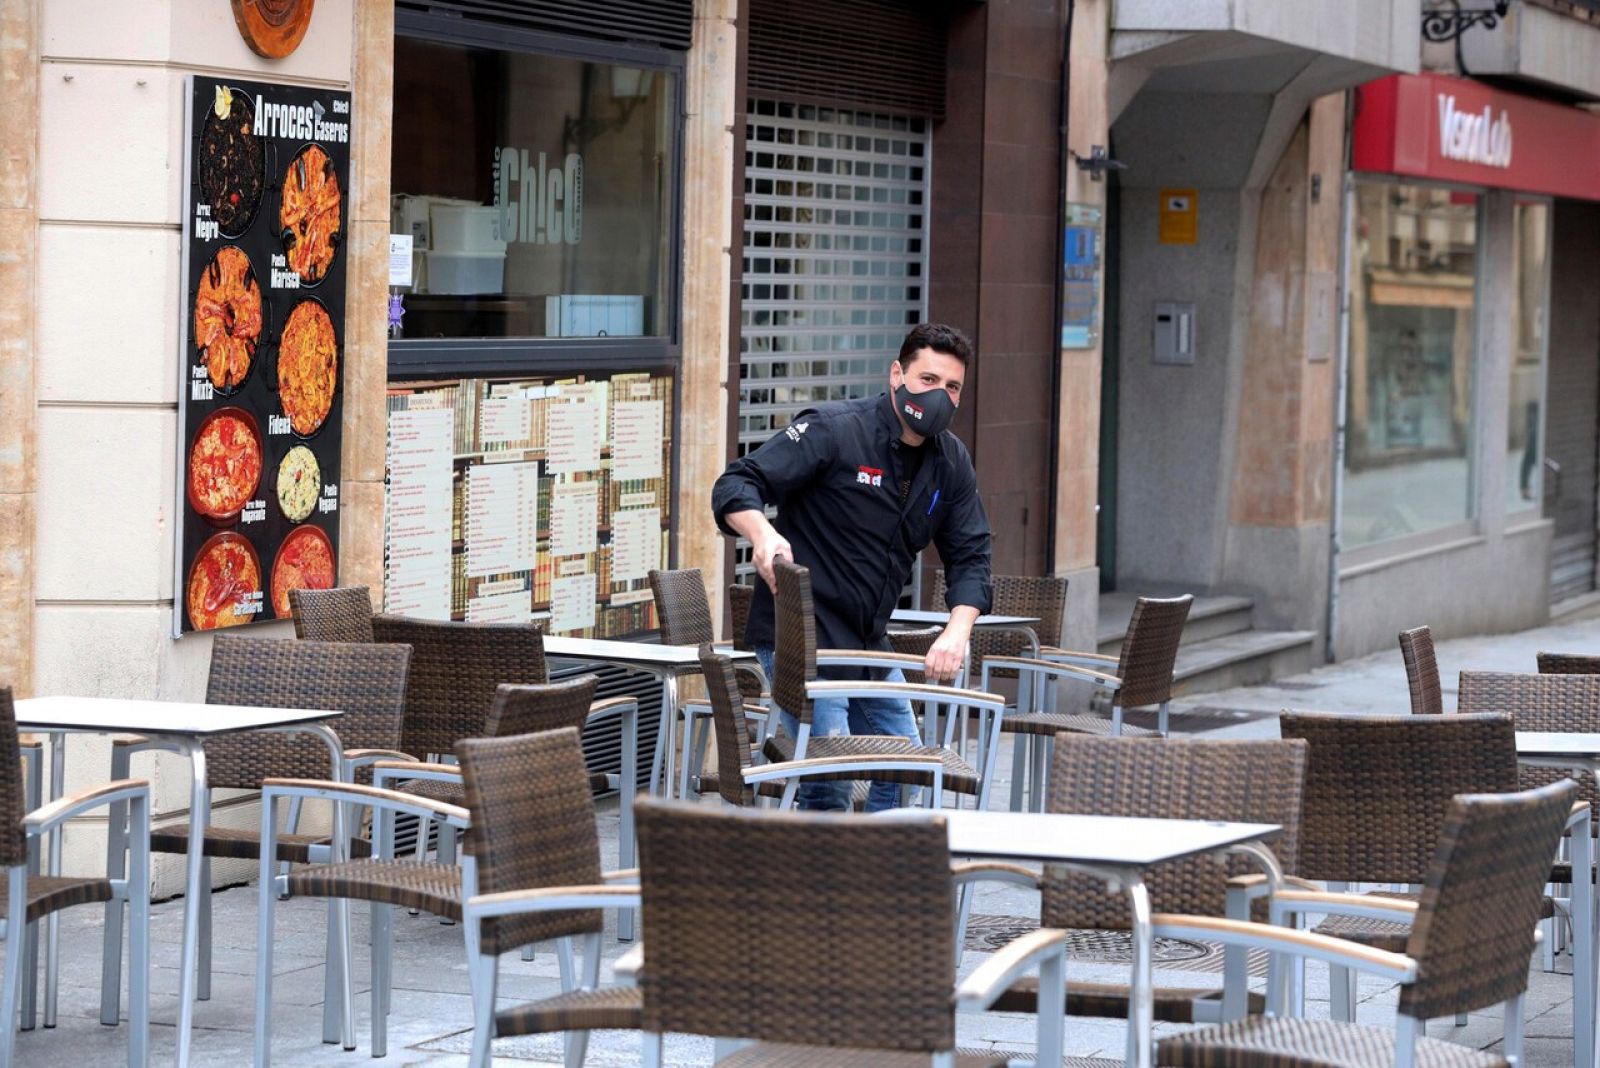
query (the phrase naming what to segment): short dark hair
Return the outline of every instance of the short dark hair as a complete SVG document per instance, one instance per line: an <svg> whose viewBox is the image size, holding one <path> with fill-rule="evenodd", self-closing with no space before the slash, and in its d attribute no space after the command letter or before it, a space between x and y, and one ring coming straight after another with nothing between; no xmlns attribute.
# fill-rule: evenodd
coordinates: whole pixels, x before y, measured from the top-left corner
<svg viewBox="0 0 1600 1068"><path fill-rule="evenodd" d="M916 326L907 334L900 348L898 359L904 371L920 350L926 348L955 358L965 367L973 356L972 344L965 334L957 328L941 323L923 323Z"/></svg>

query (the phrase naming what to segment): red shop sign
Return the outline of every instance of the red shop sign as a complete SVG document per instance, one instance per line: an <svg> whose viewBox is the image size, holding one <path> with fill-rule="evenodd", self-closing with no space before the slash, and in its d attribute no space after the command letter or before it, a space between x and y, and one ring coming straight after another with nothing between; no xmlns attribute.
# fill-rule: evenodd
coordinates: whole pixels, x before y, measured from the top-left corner
<svg viewBox="0 0 1600 1068"><path fill-rule="evenodd" d="M1359 87L1353 134L1352 163L1355 170L1600 201L1600 115L1490 88L1477 82L1440 75L1394 75Z"/></svg>

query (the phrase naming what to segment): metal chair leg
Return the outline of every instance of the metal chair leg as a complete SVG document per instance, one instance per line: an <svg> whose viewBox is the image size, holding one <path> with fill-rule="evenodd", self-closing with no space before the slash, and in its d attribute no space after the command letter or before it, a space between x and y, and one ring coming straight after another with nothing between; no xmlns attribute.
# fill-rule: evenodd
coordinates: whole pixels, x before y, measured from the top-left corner
<svg viewBox="0 0 1600 1068"><path fill-rule="evenodd" d="M259 863L258 924L254 1037L255 1041L254 1058L255 1068L268 1068L270 1060L272 959L274 944L274 926L277 895L273 877L273 860L265 844L272 827L274 805L263 805L263 846Z"/></svg>
<svg viewBox="0 0 1600 1068"><path fill-rule="evenodd" d="M116 1026L119 1020L121 961L123 933L123 909L115 902L108 902L104 911L102 958L101 1023L107 1026ZM122 801L109 806L107 846L107 876L112 879L122 878L126 869L128 805ZM111 766L111 781L121 781L130 777L130 756L123 747L113 746Z"/></svg>
<svg viewBox="0 0 1600 1068"><path fill-rule="evenodd" d="M601 935L597 932L584 935L583 959L584 975L583 982L585 990L598 988L601 959ZM589 1034L587 1030L567 1032L564 1051L564 1068L581 1068L587 1053Z"/></svg>
<svg viewBox="0 0 1600 1068"><path fill-rule="evenodd" d="M1026 770L1029 757L1028 750L1028 735L1018 733L1013 736L1013 753L1011 771L1010 812L1024 812L1024 791L1026 779Z"/></svg>
<svg viewBox="0 0 1600 1068"><path fill-rule="evenodd" d="M26 916L26 865L17 865L10 868L8 882L8 916L12 918L6 921L6 948L3 976L0 980L0 1006L5 1011L4 1026L0 1028L0 1064L13 1064L16 1029L14 1023L23 964L22 954L16 951L20 942L26 937L23 924L14 923L14 918Z"/></svg>
<svg viewBox="0 0 1600 1068"><path fill-rule="evenodd" d="M475 949L469 951L469 970L472 980L474 1015L473 1040L469 1063L474 1068L486 1068L490 1063L490 1052L493 1035L494 1011L497 988L497 958L492 955L479 953Z"/></svg>
<svg viewBox="0 0 1600 1068"><path fill-rule="evenodd" d="M1355 1018L1356 991L1355 986L1355 974L1347 968L1330 965L1330 1016L1334 1021L1353 1022Z"/></svg>
<svg viewBox="0 0 1600 1068"><path fill-rule="evenodd" d="M211 999L213 922L212 905L212 871L211 858L202 859L202 895L197 903L199 910L199 937L197 961L197 998L203 1002Z"/></svg>
<svg viewBox="0 0 1600 1068"><path fill-rule="evenodd" d="M371 991L370 996L371 1056L379 1059L387 1055L387 1007L392 967L392 932L390 920L390 906L379 902L371 902L370 908Z"/></svg>

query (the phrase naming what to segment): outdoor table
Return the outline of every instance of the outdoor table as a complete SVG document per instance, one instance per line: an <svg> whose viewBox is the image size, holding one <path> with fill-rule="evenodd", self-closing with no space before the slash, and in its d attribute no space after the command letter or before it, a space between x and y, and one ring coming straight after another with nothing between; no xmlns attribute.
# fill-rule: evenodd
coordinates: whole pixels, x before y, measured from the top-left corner
<svg viewBox="0 0 1600 1068"><path fill-rule="evenodd" d="M1031 652L1025 654L1036 658L1039 653L1039 640L1033 627L1042 621L1037 617L986 614L979 616L972 626L974 631L1018 632L1027 638ZM951 612L947 610L894 609L889 623L920 627L932 625L943 626L949 622ZM939 744L939 708L933 705L924 720L924 742L929 745ZM963 658L962 679L956 681L957 685L970 685L971 645ZM964 720L962 728L964 734L965 726Z"/></svg>
<svg viewBox="0 0 1600 1068"><path fill-rule="evenodd" d="M50 800L62 797L65 766L64 737L67 733L136 734L156 741L189 758L191 765L190 833L187 861L181 951L177 1033L177 1064L188 1065L197 979L198 901L210 888L201 886L204 830L209 824L209 802L204 742L209 738L246 731L303 732L318 735L329 747L333 779L339 779L343 753L338 736L324 721L340 717L340 711L254 707L128 699L55 696L18 700L15 705L18 729L50 734L52 767ZM58 933L54 915L47 922L46 1022L53 1020L56 994L55 968ZM60 833L50 836L48 874L59 874L61 859ZM335 806L333 835L336 843L343 832L340 806ZM110 989L116 989L118 977L112 976Z"/></svg>
<svg viewBox="0 0 1600 1068"><path fill-rule="evenodd" d="M1204 854L1232 852L1249 854L1262 866L1273 888L1280 885L1283 871L1264 841L1281 833L1281 825L1211 821L967 810L894 809L882 816L909 820L935 818L947 819L951 854L969 858L1062 864L1098 877L1128 896L1132 917L1133 962L1129 993L1131 1063L1137 1068L1151 1068L1154 1001L1152 969L1153 938L1150 901L1144 881L1145 871L1160 864Z"/></svg>
<svg viewBox="0 0 1600 1068"><path fill-rule="evenodd" d="M546 658L563 662L599 662L613 665L629 672L654 675L663 685L663 698L656 759L652 763L651 790L670 797L674 781L679 677L700 673L699 648L694 645L664 645L640 642L548 636L543 639ZM637 777L638 728L637 713L630 713L634 720L623 728L623 766L619 826L619 869L634 867L633 803ZM633 937L634 916L631 910L622 910L618 920L618 937L625 941ZM735 663L755 662L752 652L718 648ZM658 779L656 769L663 770Z"/></svg>
<svg viewBox="0 0 1600 1068"><path fill-rule="evenodd" d="M1571 838L1573 874L1571 908L1574 931L1574 1022L1574 1063L1581 1068L1591 1068L1595 1065L1596 985L1595 903L1593 881L1588 875L1593 865L1593 840L1589 834L1578 834ZM1522 765L1586 772L1600 785L1600 733L1532 732L1517 731L1516 736L1518 760Z"/></svg>

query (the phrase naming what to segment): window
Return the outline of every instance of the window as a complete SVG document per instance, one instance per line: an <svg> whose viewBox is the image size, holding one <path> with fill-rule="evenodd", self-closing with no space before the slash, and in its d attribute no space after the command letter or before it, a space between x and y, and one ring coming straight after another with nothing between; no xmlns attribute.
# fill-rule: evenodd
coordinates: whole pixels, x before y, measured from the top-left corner
<svg viewBox="0 0 1600 1068"><path fill-rule="evenodd" d="M1506 466L1507 512L1537 509L1541 498L1542 453L1542 409L1545 361L1548 344L1548 299L1550 240L1550 206L1543 202L1517 203L1514 227L1516 285L1513 306L1513 346L1509 388L1508 451Z"/></svg>
<svg viewBox="0 0 1600 1068"><path fill-rule="evenodd" d="M1342 546L1349 549L1460 525L1473 516L1472 419L1475 365L1476 252L1479 202L1476 194L1440 188L1363 181L1356 185L1355 232L1350 265L1351 314L1345 474L1340 520Z"/></svg>
<svg viewBox="0 0 1600 1068"><path fill-rule="evenodd" d="M412 235L416 252L412 285L404 288L403 339L511 338L664 338L672 334L677 86L674 72L592 60L463 46L401 36L396 39L392 171L391 232Z"/></svg>

